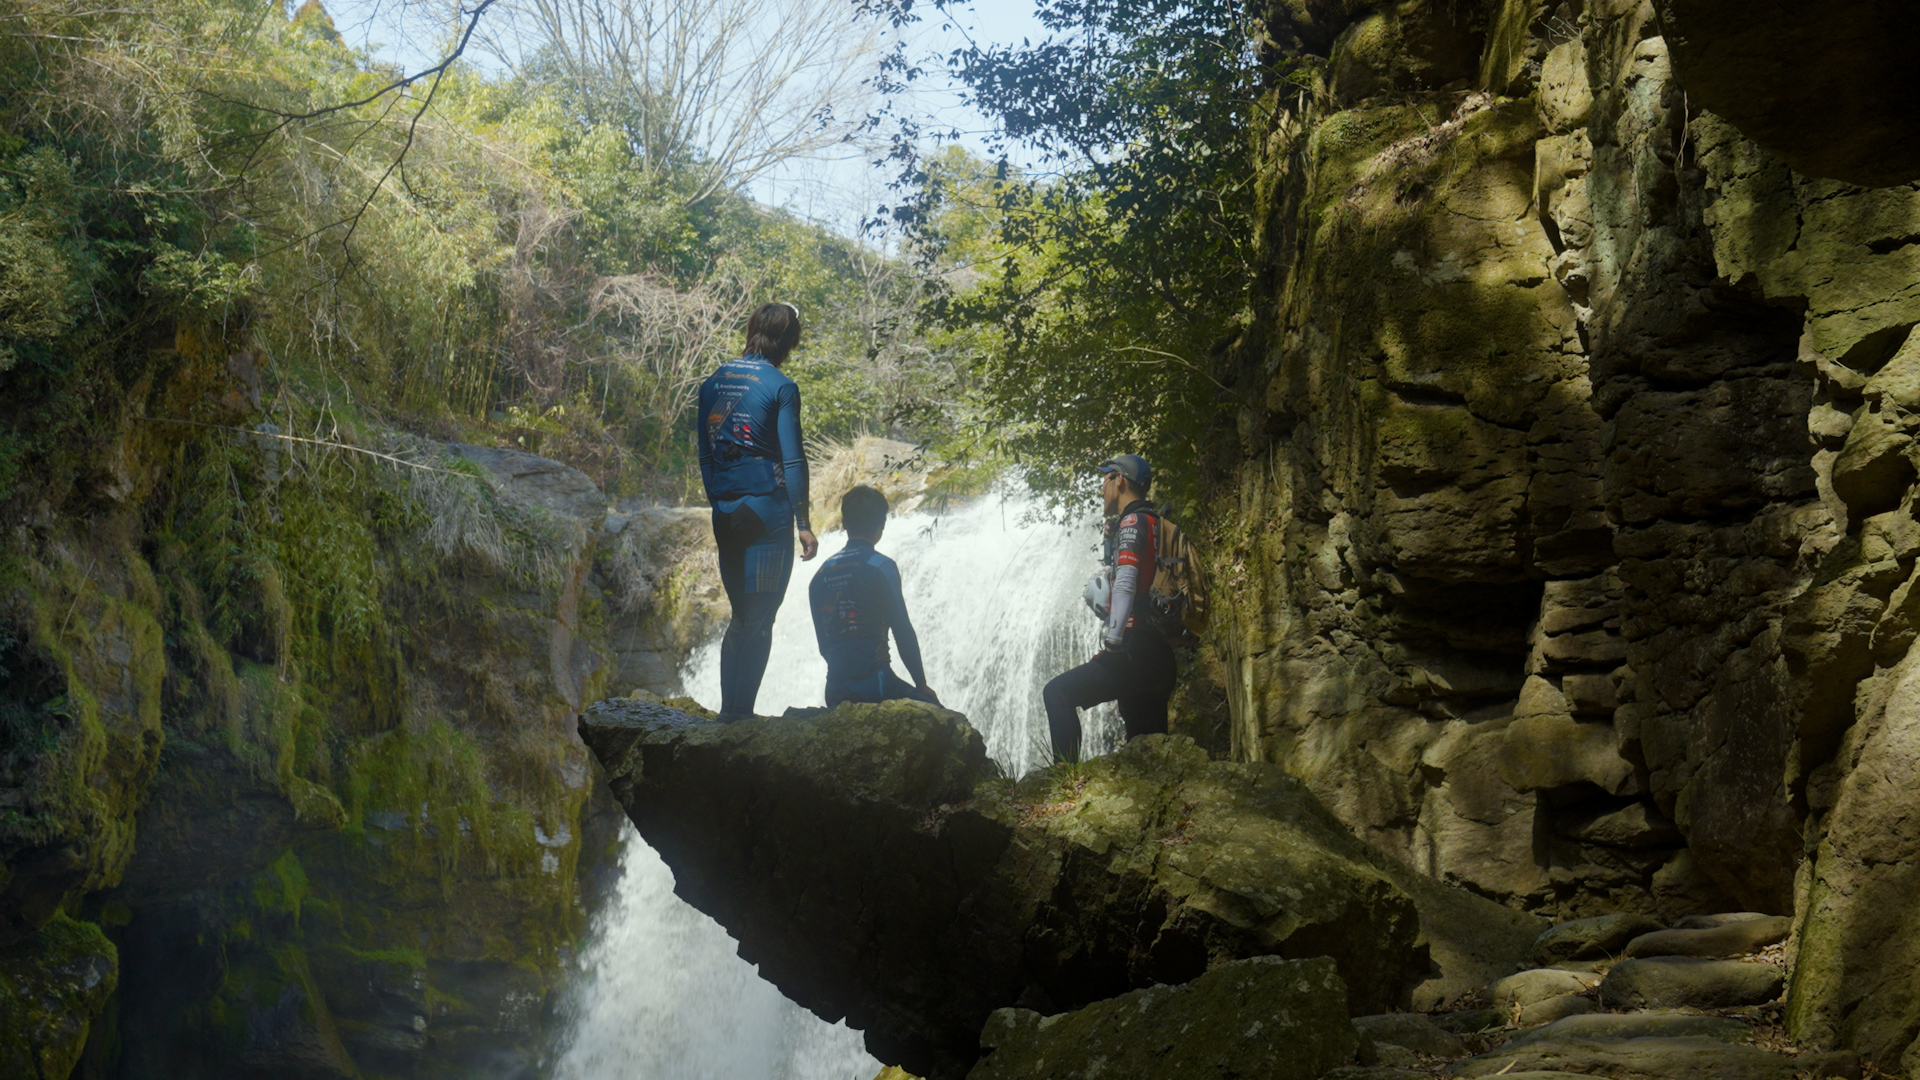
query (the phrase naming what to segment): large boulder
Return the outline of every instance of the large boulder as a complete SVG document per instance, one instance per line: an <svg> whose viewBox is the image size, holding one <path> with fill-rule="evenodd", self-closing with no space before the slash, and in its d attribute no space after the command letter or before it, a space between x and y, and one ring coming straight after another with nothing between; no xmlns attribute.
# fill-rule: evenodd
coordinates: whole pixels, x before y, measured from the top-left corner
<svg viewBox="0 0 1920 1080"><path fill-rule="evenodd" d="M1257 956L1220 967L1182 986L1160 985L1128 993L1067 1014L1045 1017L1029 1010L1003 1009L993 1013L980 1038L987 1054L968 1075L968 1080L1194 1080L1255 1076L1271 1080L1312 1080L1352 1059L1359 1039L1346 1014L1346 996L1333 962L1326 958L1291 961Z"/></svg>
<svg viewBox="0 0 1920 1080"><path fill-rule="evenodd" d="M1332 957L1357 1012L1377 1012L1402 1004L1431 967L1413 902L1362 844L1293 778L1273 766L1214 762L1187 740L1151 736L1067 773L1034 775L1017 784L1000 779L974 729L958 714L921 703L849 704L811 718L759 719L724 726L650 700L603 701L581 716L581 735L606 768L612 792L675 873L677 893L718 920L741 942L740 953L789 996L820 1015L862 1028L875 1055L935 1080L962 1076L978 1055L978 1035L992 1010L1013 1005L1055 1014L1158 983L1185 983L1229 961L1252 956Z"/></svg>
<svg viewBox="0 0 1920 1080"><path fill-rule="evenodd" d="M1628 912L1588 917L1559 924L1543 932L1533 944L1533 957L1541 966L1565 961L1609 957L1619 953L1633 938L1663 929L1660 923L1645 916Z"/></svg>
<svg viewBox="0 0 1920 1080"><path fill-rule="evenodd" d="M1828 769L1816 797L1821 804L1832 803L1824 835L1814 850L1799 913L1798 949L1786 1018L1789 1034L1805 1045L1850 1047L1882 1063L1891 1072L1920 1076L1920 939L1913 896L1920 885L1920 655L1910 654L1897 668L1881 677L1880 700L1848 734L1841 764L1851 769Z"/></svg>
<svg viewBox="0 0 1920 1080"><path fill-rule="evenodd" d="M78 1063L88 1038L91 1022L115 990L118 973L118 952L97 926L58 915L37 931L0 948L0 1075L25 1078L67 1077Z"/></svg>
<svg viewBox="0 0 1920 1080"><path fill-rule="evenodd" d="M1785 940L1792 928L1792 920L1784 915L1728 922L1715 926L1664 930L1641 935L1628 943L1623 954L1629 958L1675 956L1726 958L1750 955Z"/></svg>
<svg viewBox="0 0 1920 1080"><path fill-rule="evenodd" d="M1612 1008L1685 1008L1714 1009L1758 1005L1777 999L1785 983L1781 969L1770 964L1671 956L1629 959L1612 968L1598 990L1602 1005Z"/></svg>

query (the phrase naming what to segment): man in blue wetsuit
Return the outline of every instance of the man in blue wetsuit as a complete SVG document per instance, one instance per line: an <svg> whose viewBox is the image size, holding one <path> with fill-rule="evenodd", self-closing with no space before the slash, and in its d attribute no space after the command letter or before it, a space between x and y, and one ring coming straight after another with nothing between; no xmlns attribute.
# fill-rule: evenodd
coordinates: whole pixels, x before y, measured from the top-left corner
<svg viewBox="0 0 1920 1080"><path fill-rule="evenodd" d="M1056 761L1078 761L1081 741L1079 709L1110 701L1117 702L1128 738L1168 731L1168 703L1176 681L1176 660L1172 646L1152 623L1146 607L1158 568L1158 512L1146 501L1153 470L1140 455L1122 454L1101 463L1103 504L1110 521L1106 547L1107 574L1104 602L1098 606L1105 621L1102 650L1091 660L1056 677L1042 691Z"/></svg>
<svg viewBox="0 0 1920 1080"><path fill-rule="evenodd" d="M875 702L901 698L938 702L925 679L918 641L905 607L899 573L894 561L874 549L884 531L889 506L882 492L863 484L849 490L842 500L842 518L849 537L845 548L824 563L810 584L809 597L819 648L828 665L826 704L831 707L845 701ZM915 683L909 685L891 670L888 646L889 630L897 642L902 660Z"/></svg>
<svg viewBox="0 0 1920 1080"><path fill-rule="evenodd" d="M799 419L800 397L796 384L779 370L801 335L799 311L787 303L769 303L756 310L749 320L744 355L721 365L700 387L695 421L702 478L711 507L722 580L732 611L720 652L721 720L726 723L751 716L769 656L774 619L790 579L796 528L803 559L812 560L818 548L809 520L808 474Z"/></svg>

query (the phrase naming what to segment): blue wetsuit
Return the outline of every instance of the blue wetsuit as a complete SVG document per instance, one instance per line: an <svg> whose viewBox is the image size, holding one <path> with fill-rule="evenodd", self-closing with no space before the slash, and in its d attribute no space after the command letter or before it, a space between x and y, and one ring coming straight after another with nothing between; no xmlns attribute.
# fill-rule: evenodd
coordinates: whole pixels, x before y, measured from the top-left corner
<svg viewBox="0 0 1920 1080"><path fill-rule="evenodd" d="M725 363L701 384L695 420L703 485L711 505L722 579L732 612L721 650L721 715L732 718L751 714L770 651L772 626L793 570L794 528L809 529L808 475L799 420L800 396L796 385L765 358L751 354Z"/></svg>
<svg viewBox="0 0 1920 1080"><path fill-rule="evenodd" d="M819 648L828 665L826 702L830 707L849 700L873 702L908 697L926 701L935 700L931 694L916 688L926 683L918 641L905 607L899 572L893 560L877 552L871 540L850 537L845 548L824 563L809 586L809 599ZM888 647L889 630L897 642L902 659L914 681L910 685L892 672Z"/></svg>

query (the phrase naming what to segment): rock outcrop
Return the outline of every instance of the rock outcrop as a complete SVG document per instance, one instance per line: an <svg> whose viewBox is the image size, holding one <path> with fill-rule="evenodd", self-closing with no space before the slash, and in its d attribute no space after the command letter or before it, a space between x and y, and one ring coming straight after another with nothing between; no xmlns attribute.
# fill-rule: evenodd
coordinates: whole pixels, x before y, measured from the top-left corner
<svg viewBox="0 0 1920 1080"><path fill-rule="evenodd" d="M97 926L60 916L28 935L0 949L0 1074L39 1080L67 1077L81 1058L92 1021L117 986L118 952Z"/></svg>
<svg viewBox="0 0 1920 1080"><path fill-rule="evenodd" d="M1420 876L1388 864L1343 828L1298 781L1269 765L1214 762L1187 740L1152 736L1074 770L1012 782L998 778L976 732L957 714L917 703L849 704L820 715L719 724L651 699L601 701L582 715L580 731L639 830L675 871L677 893L721 922L741 943L741 953L797 1003L863 1030L875 1055L929 1078L960 1077L975 1059L981 1025L997 1007L1056 1014L1160 983L1183 984L1229 961L1253 956L1332 957L1354 1008L1367 1013L1406 1004L1419 986L1433 985L1436 958L1462 981L1511 967L1540 926L1428 880L1404 891L1394 879ZM1426 889L1442 894L1421 905L1437 912L1425 935L1413 897Z"/></svg>
<svg viewBox="0 0 1920 1080"><path fill-rule="evenodd" d="M1676 77L1697 105L1727 119L1746 137L1802 174L1871 187L1892 186L1920 179L1920 150L1912 136L1920 127L1920 98L1912 71L1910 45L1920 37L1920 11L1900 0L1834 0L1815 6L1748 3L1741 0L1659 0L1661 34L1671 45Z"/></svg>

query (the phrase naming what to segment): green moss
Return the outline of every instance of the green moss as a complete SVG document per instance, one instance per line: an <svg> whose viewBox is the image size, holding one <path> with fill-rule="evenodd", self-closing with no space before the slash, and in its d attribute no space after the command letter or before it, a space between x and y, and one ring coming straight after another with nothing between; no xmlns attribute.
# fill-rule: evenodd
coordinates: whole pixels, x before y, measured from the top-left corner
<svg viewBox="0 0 1920 1080"><path fill-rule="evenodd" d="M0 1075L25 1078L64 1078L71 1073L85 1045L91 1022L98 1016L118 982L117 950L97 925L61 916L56 916L39 931L0 952Z"/></svg>
<svg viewBox="0 0 1920 1080"><path fill-rule="evenodd" d="M424 955L418 948L400 948L396 949L377 949L373 950L349 949L351 955L360 962L395 964L415 970L425 970L427 963Z"/></svg>
<svg viewBox="0 0 1920 1080"><path fill-rule="evenodd" d="M36 743L44 749L22 769L28 812L0 822L0 838L24 845L66 843L87 854L87 875L71 885L76 891L115 884L133 848L133 817L156 765L161 744L160 707L165 664L160 626L144 588L152 577L127 568L142 566L139 555L122 547L72 550L50 565L36 565L26 600L27 635L16 651L30 653L43 689L51 687L58 696L40 704Z"/></svg>
<svg viewBox="0 0 1920 1080"><path fill-rule="evenodd" d="M309 895L309 884L304 870L295 852L289 851L284 853L256 878L253 893L253 901L257 908L266 913L283 915L290 918L296 931L299 927L302 901Z"/></svg>
<svg viewBox="0 0 1920 1080"><path fill-rule="evenodd" d="M267 947L236 948L242 941L229 934L225 969L220 983L203 1010L209 1028L230 1052L248 1048L259 1014L272 1010L278 1011L289 998L298 1002L298 1020L305 1029L304 1037L337 1075L358 1075L352 1059L339 1040L337 1027L312 971L305 950L298 944L284 942ZM285 1018L276 1018L276 1025L285 1025Z"/></svg>

